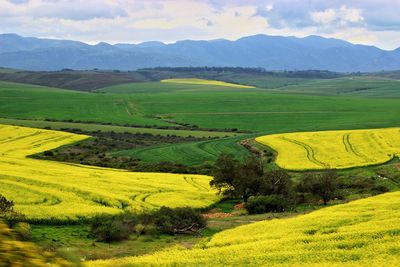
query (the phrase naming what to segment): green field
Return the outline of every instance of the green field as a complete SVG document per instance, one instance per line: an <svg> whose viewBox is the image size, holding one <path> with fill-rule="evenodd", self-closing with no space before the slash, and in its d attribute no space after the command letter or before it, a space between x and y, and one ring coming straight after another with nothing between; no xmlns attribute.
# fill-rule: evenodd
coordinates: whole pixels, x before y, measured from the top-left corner
<svg viewBox="0 0 400 267"><path fill-rule="evenodd" d="M146 114L183 123L189 123L208 128L235 128L257 132L278 132L295 131L303 129L320 129L353 128L355 123L362 128L373 127L377 125L392 125L400 121L397 115L400 110L397 99L377 99L354 97L322 96L283 93L261 89L228 89L214 90L208 86L203 87L199 86L178 87L174 90L169 90L162 83L133 84L104 89L108 92L117 93L122 92L131 96L139 103ZM150 93L145 93L148 89Z"/></svg>
<svg viewBox="0 0 400 267"><path fill-rule="evenodd" d="M255 88L231 88L222 86L162 83L158 82L128 84L105 88L95 93L80 92L20 84L0 82L0 117L5 118L42 120L46 119L91 121L99 123L129 124L137 126L144 125L166 126L184 123L200 127L224 130L233 128L252 132L258 135L289 132L350 129L380 128L400 125L400 106L397 98L376 98L354 95L323 95L326 89L322 85L338 88L344 83L351 83L354 89L361 78L346 81L342 79L308 80L308 84L314 84L313 91L306 94L298 93L302 90L299 84L296 92L292 92ZM238 143L239 138L233 137L227 139L175 145L121 152L126 155L132 155L146 161L170 160L191 165L195 165L207 161L213 161L221 151L232 152L240 156L248 154ZM383 96L393 96L399 81L378 79L374 90ZM152 128L149 132L154 132Z"/></svg>
<svg viewBox="0 0 400 267"><path fill-rule="evenodd" d="M117 95L107 95L88 93L45 87L30 85L4 82L0 82L0 117L7 118L43 120L47 118L61 120L74 120L100 122L112 122L120 124L151 125L169 125L169 123L147 117L131 99L131 96L122 97Z"/></svg>
<svg viewBox="0 0 400 267"><path fill-rule="evenodd" d="M244 136L239 136L237 137L225 138L221 139L188 143L168 145L138 149L121 151L114 154L116 155L129 156L140 159L144 161L153 163L162 162L173 162L190 166L200 165L204 163L211 163L218 157L220 153L229 153L233 154L239 159L243 158L249 154L247 150L239 144L240 139L244 138Z"/></svg>
<svg viewBox="0 0 400 267"><path fill-rule="evenodd" d="M280 88L283 91L303 93L325 95L347 95L375 97L383 97L387 98L392 97L400 97L400 82L399 80L380 77L371 77L367 76L365 77L348 77L329 80L313 80L305 82L299 85L292 85Z"/></svg>

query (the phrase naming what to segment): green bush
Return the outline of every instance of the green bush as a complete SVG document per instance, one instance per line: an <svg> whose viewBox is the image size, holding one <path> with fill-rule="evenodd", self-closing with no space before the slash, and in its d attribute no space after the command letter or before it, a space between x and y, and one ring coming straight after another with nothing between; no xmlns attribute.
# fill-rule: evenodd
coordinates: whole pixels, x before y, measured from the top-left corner
<svg viewBox="0 0 400 267"><path fill-rule="evenodd" d="M93 237L98 241L103 242L108 242L121 241L129 238L130 234L134 232L136 225L138 221L137 217L131 214L122 214L117 216L98 216L94 218L90 226L89 235Z"/></svg>
<svg viewBox="0 0 400 267"><path fill-rule="evenodd" d="M254 196L249 198L247 203L246 204L246 210L247 210L249 214L258 214L270 212L282 212L286 210L288 208L289 204L288 199L281 195L268 195L266 196Z"/></svg>
<svg viewBox="0 0 400 267"><path fill-rule="evenodd" d="M154 224L160 232L173 235L180 234L197 233L206 226L206 219L202 216L200 212L196 211L189 207L179 208L174 209L166 207L162 207L162 208L153 214L152 216L154 219Z"/></svg>
<svg viewBox="0 0 400 267"><path fill-rule="evenodd" d="M167 234L185 234L196 233L206 226L206 221L199 211L194 210L191 208L173 208L162 207L161 209L152 213L136 214L126 213L114 216L108 215L97 216L91 221L89 235L100 242L113 242L128 239L131 234L142 235L140 234L155 235L160 233Z"/></svg>

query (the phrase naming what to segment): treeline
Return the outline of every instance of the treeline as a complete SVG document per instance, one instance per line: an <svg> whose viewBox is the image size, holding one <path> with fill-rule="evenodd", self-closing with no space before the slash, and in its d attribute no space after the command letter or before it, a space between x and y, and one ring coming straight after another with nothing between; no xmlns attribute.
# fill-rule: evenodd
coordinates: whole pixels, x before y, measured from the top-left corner
<svg viewBox="0 0 400 267"><path fill-rule="evenodd" d="M100 122L96 121L85 120L65 119L58 120L60 119L45 118L44 121L55 122L79 123L90 124L106 125L111 126L117 126L137 128L161 129L164 130L181 130L198 131L221 132L230 132L245 133L249 133L249 131L242 131L236 128L227 128L223 129L211 128L201 128L195 124L172 122L177 125L143 125L127 123ZM62 130L69 130L67 127ZM80 130L78 129L72 129L75 130Z"/></svg>
<svg viewBox="0 0 400 267"><path fill-rule="evenodd" d="M314 78L325 79L329 79L341 77L345 76L346 74L339 73L326 70L290 70L276 71L266 70L265 68L257 67L259 68L241 67L209 67L206 66L202 67L159 67L147 69L141 69L137 71L145 71L147 72L152 71L184 73L213 73L222 74L228 72L238 74L247 74L266 75L276 77L295 78L316 79Z"/></svg>
<svg viewBox="0 0 400 267"><path fill-rule="evenodd" d="M254 156L249 157L243 161L239 161L232 154L221 154L215 163L213 170L213 179L209 184L218 190L218 192L226 198L235 199L240 199L245 202L248 213L282 212L302 203L315 203L321 201L325 206L330 201L334 199L344 200L347 195L351 194L350 189L354 189L358 188L360 192L364 192L372 194L376 194L390 191L387 187L383 186L365 178L358 179L358 183L350 183L340 177L335 170L325 170L317 172L310 172L304 173L298 181L294 181L293 177L287 171L279 169L265 172L262 160Z"/></svg>

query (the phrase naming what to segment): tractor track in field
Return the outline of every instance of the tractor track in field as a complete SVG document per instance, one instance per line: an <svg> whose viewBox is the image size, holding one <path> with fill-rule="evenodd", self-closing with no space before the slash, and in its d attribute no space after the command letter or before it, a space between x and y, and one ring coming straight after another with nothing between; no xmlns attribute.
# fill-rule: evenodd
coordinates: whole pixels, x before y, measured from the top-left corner
<svg viewBox="0 0 400 267"><path fill-rule="evenodd" d="M356 151L350 141L350 133L347 133L343 135L343 143L347 152L356 155L358 157L363 159L367 161L370 160L364 155L363 155Z"/></svg>
<svg viewBox="0 0 400 267"><path fill-rule="evenodd" d="M191 185L200 190L205 191L209 191L208 188L205 187L196 182L193 178L194 177L186 177L185 175L184 179L187 183Z"/></svg>
<svg viewBox="0 0 400 267"><path fill-rule="evenodd" d="M36 136L42 133L41 131L37 131L31 134L21 136L14 138L6 138L1 140L0 144L11 142L13 142L25 139L31 137Z"/></svg>
<svg viewBox="0 0 400 267"><path fill-rule="evenodd" d="M311 146L308 146L310 145L304 143L297 140L290 139L286 137L280 137L284 140L300 146L304 148L306 151L308 160L312 162L317 165L321 166L325 168L330 168L328 167L330 166L323 162L318 160L315 156L315 153Z"/></svg>

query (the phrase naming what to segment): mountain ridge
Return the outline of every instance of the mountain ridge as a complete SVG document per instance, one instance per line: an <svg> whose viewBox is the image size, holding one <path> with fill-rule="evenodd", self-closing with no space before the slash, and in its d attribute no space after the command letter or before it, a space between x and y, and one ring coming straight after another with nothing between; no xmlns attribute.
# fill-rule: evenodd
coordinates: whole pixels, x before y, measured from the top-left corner
<svg viewBox="0 0 400 267"><path fill-rule="evenodd" d="M251 36L246 36L233 41L222 39L217 39L209 41L199 40L183 40L168 44L157 41L150 41L137 44L120 43L114 45L104 42L92 45L77 41L67 40L44 39L32 37L23 37L16 34L0 34L0 66L4 67L31 70L42 70L46 71L59 70L66 68L80 70L97 68L102 69L134 70L139 68L160 67L212 66L219 67L223 66L234 67L260 67L270 70L301 70L316 69L343 72L368 72L400 69L400 48L390 51L373 46L354 44L343 40L312 35L302 38L291 36L276 36L260 34Z"/></svg>

